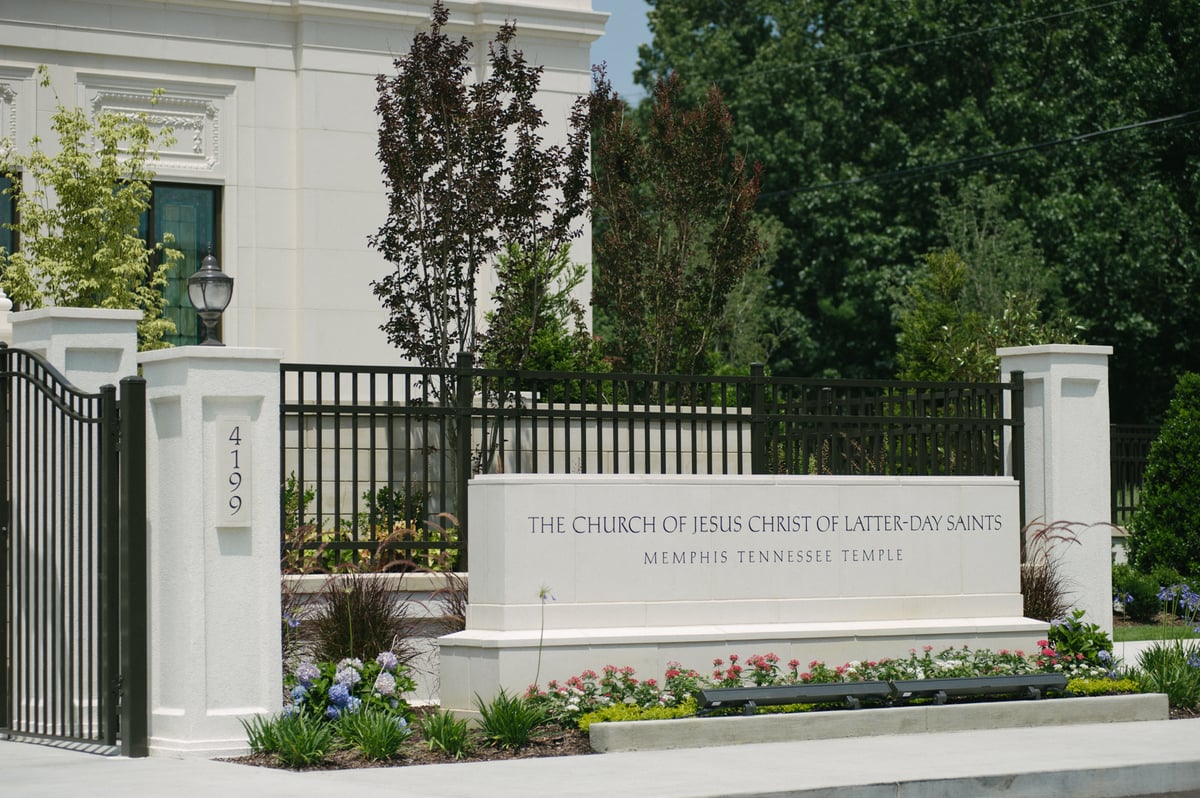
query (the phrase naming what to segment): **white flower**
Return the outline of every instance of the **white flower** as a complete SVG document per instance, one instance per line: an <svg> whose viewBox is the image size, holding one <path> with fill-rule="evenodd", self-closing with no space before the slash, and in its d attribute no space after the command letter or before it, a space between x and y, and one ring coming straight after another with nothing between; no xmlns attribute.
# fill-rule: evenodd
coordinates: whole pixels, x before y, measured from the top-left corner
<svg viewBox="0 0 1200 798"><path fill-rule="evenodd" d="M396 687L396 682L394 676L390 673L386 671L381 671L377 677L372 688L382 696L391 696L395 693Z"/></svg>
<svg viewBox="0 0 1200 798"><path fill-rule="evenodd" d="M352 687L360 682L362 677L358 670L352 667L339 667L335 675L335 683L343 684L348 687Z"/></svg>

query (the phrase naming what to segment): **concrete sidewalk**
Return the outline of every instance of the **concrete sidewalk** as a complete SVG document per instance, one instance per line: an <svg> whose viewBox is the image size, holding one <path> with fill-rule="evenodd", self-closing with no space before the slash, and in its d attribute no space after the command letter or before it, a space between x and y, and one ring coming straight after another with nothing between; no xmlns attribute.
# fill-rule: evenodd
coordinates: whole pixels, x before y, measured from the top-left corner
<svg viewBox="0 0 1200 798"><path fill-rule="evenodd" d="M1200 719L985 730L621 753L483 763L297 773L205 760L107 757L19 742L0 742L0 795L10 798L113 796L132 798L290 798L307 795L352 795L356 798L527 798L543 796L592 797L652 795L658 798L706 798L710 796L835 796L842 798L1005 796L1108 798L1117 796L1200 795Z"/></svg>

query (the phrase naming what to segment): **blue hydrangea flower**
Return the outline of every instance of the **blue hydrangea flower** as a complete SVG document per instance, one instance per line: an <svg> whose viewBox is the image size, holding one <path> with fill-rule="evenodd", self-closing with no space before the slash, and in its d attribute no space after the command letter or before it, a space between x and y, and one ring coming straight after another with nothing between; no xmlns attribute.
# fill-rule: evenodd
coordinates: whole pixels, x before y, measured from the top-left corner
<svg viewBox="0 0 1200 798"><path fill-rule="evenodd" d="M320 676L317 666L307 662L303 662L297 668L295 674L298 681L303 685L307 687L311 687L313 681Z"/></svg>
<svg viewBox="0 0 1200 798"><path fill-rule="evenodd" d="M359 711L362 706L362 700L356 697L351 697L343 711L346 713L354 713Z"/></svg>
<svg viewBox="0 0 1200 798"><path fill-rule="evenodd" d="M293 717L299 712L299 708L292 704L286 704L283 709L283 716L287 718Z"/></svg>
<svg viewBox="0 0 1200 798"><path fill-rule="evenodd" d="M374 691L383 696L391 696L395 693L396 687L396 681L393 675L383 670L377 677L373 686Z"/></svg>
<svg viewBox="0 0 1200 798"><path fill-rule="evenodd" d="M398 665L398 659L395 653L391 651L384 651L377 656L376 661L384 671L394 671Z"/></svg>
<svg viewBox="0 0 1200 798"><path fill-rule="evenodd" d="M1111 659L1111 654L1106 650L1102 649L1097 653L1097 658L1103 663L1108 663Z"/></svg>
<svg viewBox="0 0 1200 798"><path fill-rule="evenodd" d="M360 658L344 658L337 663L337 670L342 670L348 668L352 668L356 670L361 670L363 664Z"/></svg>
<svg viewBox="0 0 1200 798"><path fill-rule="evenodd" d="M350 690L348 686L342 683L336 683L329 688L329 698L330 702L338 707L345 707L349 702L351 698Z"/></svg>
<svg viewBox="0 0 1200 798"><path fill-rule="evenodd" d="M328 719L333 720L337 719L340 715L340 711L338 707L333 705L327 707L325 715Z"/></svg>
<svg viewBox="0 0 1200 798"><path fill-rule="evenodd" d="M302 685L296 685L291 691L290 696L298 703L302 703L308 692L308 688L301 684Z"/></svg>

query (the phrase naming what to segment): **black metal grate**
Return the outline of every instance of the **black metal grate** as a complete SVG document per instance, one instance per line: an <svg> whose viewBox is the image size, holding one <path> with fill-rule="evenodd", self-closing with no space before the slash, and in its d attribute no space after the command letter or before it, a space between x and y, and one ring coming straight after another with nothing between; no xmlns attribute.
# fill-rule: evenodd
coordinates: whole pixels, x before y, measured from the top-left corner
<svg viewBox="0 0 1200 798"><path fill-rule="evenodd" d="M1023 400L1021 374L1004 384L905 383L890 381L826 381L769 378L757 365L749 376L682 376L545 372L478 369L463 355L454 370L284 364L281 369L281 496L285 563L293 571L327 571L356 567L391 569L465 567L468 523L465 498L467 481L476 473L785 474L1003 475L1009 445L1013 476L1023 474Z"/></svg>
<svg viewBox="0 0 1200 798"><path fill-rule="evenodd" d="M1159 434L1159 427L1155 425L1110 425L1111 496L1111 523L1118 526L1124 526L1136 510L1143 482L1143 477L1152 444Z"/></svg>

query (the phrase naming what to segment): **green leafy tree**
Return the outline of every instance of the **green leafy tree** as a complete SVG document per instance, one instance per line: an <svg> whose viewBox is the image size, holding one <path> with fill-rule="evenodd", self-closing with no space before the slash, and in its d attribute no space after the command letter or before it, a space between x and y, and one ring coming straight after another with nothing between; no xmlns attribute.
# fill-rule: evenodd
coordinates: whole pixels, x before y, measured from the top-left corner
<svg viewBox="0 0 1200 798"><path fill-rule="evenodd" d="M1140 422L1160 411L1177 374L1193 365L1200 345L1200 305L1193 301L1200 279L1200 65L1200 15L1188 0L1131 0L1103 5L1084 0L1007 3L901 0L785 2L781 0L649 0L653 43L641 50L639 81L648 90L665 75L678 74L692 87L718 84L737 123L731 148L765 164L760 210L772 214L788 232L773 268L771 302L803 313L810 335L792 338L771 355L775 374L877 377L895 371L896 339L891 299L897 289L910 283L925 254L948 248L938 227L939 204L978 177L1012 187L1004 209L1007 218L1023 221L1089 343L1111 345L1113 418ZM695 103L703 92L693 87L684 98ZM953 247L969 263L972 253Z"/></svg>
<svg viewBox="0 0 1200 798"><path fill-rule="evenodd" d="M593 304L610 338L611 353L622 370L688 374L712 368L718 338L728 329L727 298L764 249L752 211L760 189L761 167L748 167L742 156L731 156L733 121L716 89L692 107L683 101L684 85L675 74L657 82L644 133L632 120L626 106L599 69L591 99L593 178L594 255Z"/></svg>
<svg viewBox="0 0 1200 798"><path fill-rule="evenodd" d="M723 315L713 345L715 363L714 372L720 374L748 373L750 363L769 363L777 351L797 341L811 340L808 334L808 320L794 308L781 306L771 301L774 282L771 272L773 263L782 240L787 234L772 217L756 216L763 250L726 297Z"/></svg>
<svg viewBox="0 0 1200 798"><path fill-rule="evenodd" d="M963 302L968 280L968 267L956 253L947 251L927 254L924 271L909 289L902 302L899 324L898 378L908 380L968 380L991 370L979 334L983 323L979 313Z"/></svg>
<svg viewBox="0 0 1200 798"><path fill-rule="evenodd" d="M450 14L439 0L433 7L431 29L417 33L408 54L394 61L396 74L378 76L379 155L388 192L388 219L369 241L395 268L372 286L390 316L382 329L403 354L426 366L449 367L458 351L474 351L478 341L478 274L501 252L521 252L524 257L558 250L575 234L571 223L585 211L587 147L586 109L578 107L573 118L573 132L566 146L546 146L541 132L546 123L533 101L540 83L541 67L531 66L513 45L517 28L508 22L499 29L488 55L485 79L467 82L475 65L469 39L451 39L445 32Z"/></svg>
<svg viewBox="0 0 1200 798"><path fill-rule="evenodd" d="M481 338L480 359L489 368L520 369L543 371L603 371L606 367L598 345L587 326L585 310L574 294L586 275L586 267L571 260L569 248L563 245L551 251L542 248L530 255L514 245L500 255L496 263L497 287L493 295L493 310L487 314L487 329Z"/></svg>
<svg viewBox="0 0 1200 798"><path fill-rule="evenodd" d="M16 233L20 245L15 252L0 251L3 287L12 300L24 310L46 305L141 310L144 316L137 326L140 349L163 348L163 336L174 331L174 324L161 316L166 301L163 291L170 266L184 255L160 244L149 249L139 233L140 216L148 209L157 150L173 141L170 130L153 133L145 117L105 112L92 121L81 108L65 106L59 101L50 123L58 138L59 152L49 156L36 136L28 155L17 154L10 141L0 144L0 169L9 178L17 212L15 221L7 226ZM152 268L150 258L156 250L163 253L160 265ZM42 86L50 86L47 70L41 69Z"/></svg>
<svg viewBox="0 0 1200 798"><path fill-rule="evenodd" d="M1019 221L1006 218L1002 212L1003 192L996 186L965 187L957 203L943 202L940 209L940 228L951 248L927 254L923 265L897 303L897 358L899 379L915 380L993 381L1000 375L997 348L1048 343L1070 343L1079 340L1078 327L1055 306L1054 276L1033 244L1027 228Z"/></svg>
<svg viewBox="0 0 1200 798"><path fill-rule="evenodd" d="M1200 526L1200 437L1200 374L1188 372L1179 379L1164 418L1159 437L1152 446L1148 459L1138 506L1129 523L1129 554L1131 562L1140 570L1147 573L1156 568L1172 568L1180 574L1200 574L1200 537L1195 533Z"/></svg>

